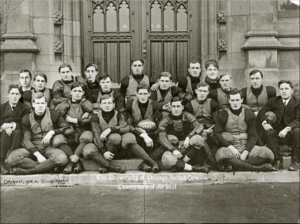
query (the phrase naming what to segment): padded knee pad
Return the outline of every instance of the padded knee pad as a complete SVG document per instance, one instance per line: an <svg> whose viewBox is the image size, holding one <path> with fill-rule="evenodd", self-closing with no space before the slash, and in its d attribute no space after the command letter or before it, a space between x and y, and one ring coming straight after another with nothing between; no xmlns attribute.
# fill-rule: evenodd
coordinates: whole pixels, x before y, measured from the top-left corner
<svg viewBox="0 0 300 224"><path fill-rule="evenodd" d="M67 142L66 137L62 134L57 134L59 135L55 135L52 140L52 146L55 148L59 148L59 146L63 144L67 144Z"/></svg>
<svg viewBox="0 0 300 224"><path fill-rule="evenodd" d="M68 161L68 158L66 154L62 152L61 153L57 153L57 155L55 155L52 159L55 164L61 166L63 166L67 165Z"/></svg>
<svg viewBox="0 0 300 224"><path fill-rule="evenodd" d="M165 169L169 169L175 165L176 165L176 164L178 160L176 156L171 152L170 151L166 151L162 156L161 160L163 165Z"/></svg>
<svg viewBox="0 0 300 224"><path fill-rule="evenodd" d="M79 139L80 143L84 142L84 143L88 144L89 143L93 143L93 135L91 131L84 131L81 135Z"/></svg>
<svg viewBox="0 0 300 224"><path fill-rule="evenodd" d="M122 139L121 135L117 133L114 133L110 134L107 138L107 143L111 143L115 145L119 145L121 143Z"/></svg>
<svg viewBox="0 0 300 224"><path fill-rule="evenodd" d="M204 146L204 141L203 137L199 135L194 135L196 136L193 136L190 140L189 144L192 146L196 147L197 148L202 148L200 147Z"/></svg>
<svg viewBox="0 0 300 224"><path fill-rule="evenodd" d="M83 157L87 159L91 159L95 154L99 152L98 149L95 144L91 143L88 143L90 144L85 145L82 151Z"/></svg>
<svg viewBox="0 0 300 224"><path fill-rule="evenodd" d="M127 148L129 144L134 144L136 143L137 145L137 141L135 136L133 136L135 135L131 133L127 133L123 135L122 136L122 143L121 143L123 148L125 149Z"/></svg>

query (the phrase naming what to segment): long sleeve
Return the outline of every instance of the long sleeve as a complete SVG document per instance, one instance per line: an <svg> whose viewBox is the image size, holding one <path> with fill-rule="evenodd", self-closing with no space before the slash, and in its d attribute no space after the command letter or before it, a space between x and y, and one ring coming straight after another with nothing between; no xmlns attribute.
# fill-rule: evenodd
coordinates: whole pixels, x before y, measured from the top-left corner
<svg viewBox="0 0 300 224"><path fill-rule="evenodd" d="M218 118L214 128L214 135L216 139L219 143L219 146L223 147L227 147L230 146L230 143L224 139L222 135L221 135L224 130L224 128L226 124L228 118L228 114L226 110L221 110L218 114Z"/></svg>
<svg viewBox="0 0 300 224"><path fill-rule="evenodd" d="M55 135L60 134L64 134L65 130L71 127L70 126L62 117L61 117L59 113L54 110L50 109L51 118L54 124L55 128L54 130L55 134Z"/></svg>
<svg viewBox="0 0 300 224"><path fill-rule="evenodd" d="M129 83L129 77L127 76L125 77L121 80L120 90L119 88L119 90L121 94L122 94L124 98L126 97L126 93Z"/></svg>
<svg viewBox="0 0 300 224"><path fill-rule="evenodd" d="M106 151L106 149L102 141L100 140L101 130L99 122L99 120L98 116L94 114L91 119L91 129L95 139L95 142L94 142L96 145L100 150L101 154L104 154Z"/></svg>
<svg viewBox="0 0 300 224"><path fill-rule="evenodd" d="M245 109L245 120L247 124L247 131L248 137L247 144L245 150L249 151L250 152L253 148L255 145L257 141L256 131L255 124L255 120L256 118L254 113L249 109Z"/></svg>
<svg viewBox="0 0 300 224"><path fill-rule="evenodd" d="M186 112L184 112L184 120L186 120L190 123L192 124L193 128L193 129L187 136L187 137L191 137L190 138L197 134L201 134L202 133L204 129L204 125L203 124L198 122L196 118L193 114Z"/></svg>
<svg viewBox="0 0 300 224"><path fill-rule="evenodd" d="M172 123L169 117L164 117L159 124L158 128L159 130L159 140L162 146L168 150L173 152L173 151L177 149L171 144L167 138L166 128L170 125L172 125Z"/></svg>
<svg viewBox="0 0 300 224"><path fill-rule="evenodd" d="M31 127L29 119L29 115L26 115L22 120L22 126L24 135L23 138L23 143L26 149L28 149L32 154L38 150L32 142L32 138Z"/></svg>

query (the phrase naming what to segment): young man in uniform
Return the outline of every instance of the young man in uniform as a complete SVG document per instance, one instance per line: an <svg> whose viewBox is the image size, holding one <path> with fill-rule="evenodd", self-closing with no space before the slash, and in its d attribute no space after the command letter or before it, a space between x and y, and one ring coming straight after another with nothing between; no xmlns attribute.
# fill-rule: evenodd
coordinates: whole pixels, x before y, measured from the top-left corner
<svg viewBox="0 0 300 224"><path fill-rule="evenodd" d="M134 98L136 97L136 93L137 87L142 86L146 86L148 89L152 83L147 75L143 74L144 64L144 60L142 59L135 59L131 61L131 66L132 74L129 76L124 77L121 81L120 92L124 97L126 101L129 98Z"/></svg>
<svg viewBox="0 0 300 224"><path fill-rule="evenodd" d="M201 82L201 66L199 61L194 60L189 63L189 67L188 69L189 75L186 77L181 77L178 82L178 87L182 89L185 93L189 94L189 98L188 99L189 101L193 99L195 95L195 91L197 84Z"/></svg>
<svg viewBox="0 0 300 224"><path fill-rule="evenodd" d="M196 118L191 114L187 112L183 111L184 107L180 98L175 96L171 101L171 114L167 115L160 121L158 129L159 129L159 138L161 146L154 151L150 157L156 160L160 160L159 163L161 169L170 169L175 172L182 171L206 172L207 174L209 171L209 167L205 166L201 166L198 164L200 159L203 162L202 158L199 158L202 149L204 145L204 141L201 135L203 131L203 125L199 123Z"/></svg>
<svg viewBox="0 0 300 224"><path fill-rule="evenodd" d="M1 135L1 174L5 175L10 172L5 168L4 164L5 160L10 153L13 150L21 147L22 137L22 124L21 126L22 117L29 113L30 113L30 108L26 105L18 101L21 97L19 86L15 84L10 84L8 88L8 101L1 105L1 127L0 131Z"/></svg>
<svg viewBox="0 0 300 224"><path fill-rule="evenodd" d="M62 63L64 64L60 65L58 70L61 76L61 80L58 80L54 82L52 89L53 94L54 98L51 102L51 108L53 109L60 103L70 98L71 97L71 93L70 86L75 82L79 82L85 85L87 85L85 79L80 76L76 76L74 78L72 75L72 66L66 63Z"/></svg>
<svg viewBox="0 0 300 224"><path fill-rule="evenodd" d="M271 149L275 156L275 160L273 165L276 170L282 169L283 165L282 166L283 159L280 153L279 144L282 143L292 144L292 164L288 169L291 171L297 171L299 168L299 100L293 94L294 88L291 82L285 80L281 80L278 84L280 96L274 97L270 99L267 103L259 112L258 117L265 132L266 143L267 147ZM270 111L274 112L276 116L272 125L268 123L265 119L266 113Z"/></svg>
<svg viewBox="0 0 300 224"><path fill-rule="evenodd" d="M150 99L151 94L149 88L141 86L137 88L136 98L128 100L126 106L127 116L127 120L132 132L135 136L138 144L149 154L156 148L158 143L157 134L157 130L153 130L152 132L148 133L144 130L138 127L139 122L147 120L154 121L156 125L161 118L162 114L160 112L160 106L158 102L154 100ZM148 171L148 172L152 170L150 166L143 162L138 168L144 171Z"/></svg>
<svg viewBox="0 0 300 224"><path fill-rule="evenodd" d="M51 89L45 87L45 86L47 82L47 77L45 74L41 73L37 73L34 77L34 86L32 90L30 91L25 91L23 94L23 100L25 104L27 104L32 110L32 98L34 94L38 92L42 92L47 102L47 106L50 107L50 103L53 97L53 95Z"/></svg>
<svg viewBox="0 0 300 224"><path fill-rule="evenodd" d="M233 89L229 94L229 108L225 108L218 113L218 117L214 131L214 134L218 142L220 147L216 153L216 161L225 165L228 172L233 169L239 171L273 171L274 169L271 164L274 160L274 156L271 150L266 147L263 147L255 145L257 140L255 129L255 114L249 109L242 107L243 97L241 93L238 89Z"/></svg>
<svg viewBox="0 0 300 224"><path fill-rule="evenodd" d="M218 62L216 60L212 59L205 62L206 75L205 80L205 82L210 86L210 90L213 90L221 87L220 85L218 76L219 70Z"/></svg>
<svg viewBox="0 0 300 224"><path fill-rule="evenodd" d="M208 97L212 99L216 102L218 103L220 109L225 108L223 107L228 107L228 96L230 92L233 89L231 88L232 82L232 78L230 74L226 72L221 72L219 79L220 87L211 91Z"/></svg>
<svg viewBox="0 0 300 224"><path fill-rule="evenodd" d="M47 107L46 99L41 92L35 94L32 100L34 109L34 111L24 116L22 120L22 126L24 134L23 142L24 148L17 149L11 152L7 159L7 162L10 167L14 167L12 170L12 174L21 175L25 174L46 173L51 172L56 166L63 167L68 163L67 155L61 150L53 146L52 142L54 138L60 135L63 135L66 130L70 127L57 112ZM66 142L64 142L65 146Z"/></svg>
<svg viewBox="0 0 300 224"><path fill-rule="evenodd" d="M241 91L245 99L245 104L249 106L251 110L255 113L256 117L261 108L267 103L270 98L275 97L276 97L276 89L272 86L267 86L263 85L263 74L260 70L254 69L256 70L251 71L249 75L251 83L251 85L252 86L243 88Z"/></svg>
<svg viewBox="0 0 300 224"><path fill-rule="evenodd" d="M164 115L168 114L171 110L171 108L170 103L173 98L177 96L182 97L183 104L188 103L188 99L184 96L187 95L183 93L181 88L175 86L171 86L172 79L172 75L170 73L166 72L162 72L159 76L158 82L159 86L157 90L153 91L152 89L150 98L158 102L160 106L160 110L163 114Z"/></svg>
<svg viewBox="0 0 300 224"><path fill-rule="evenodd" d="M75 82L70 86L71 92L71 97L67 100L57 105L56 109L69 125L73 127L74 133L67 136L67 141L73 150L75 154L71 153L69 156L70 160L67 166L64 170L64 173L68 174L72 172L74 167L74 172L78 173L82 171L83 169L80 161L81 153L84 147L88 147L86 145L93 142L93 135L91 131L90 124L90 119L92 115L93 111L93 106L90 101L86 100L84 97L86 90L86 86L81 83Z"/></svg>
<svg viewBox="0 0 300 224"><path fill-rule="evenodd" d="M203 133L204 131L204 141L205 139L204 145L206 150L206 154L209 155L209 159L212 166L216 166L217 165L214 158L217 149L215 140L213 137L213 128L215 125L217 112L219 108L217 103L213 100L207 97L210 91L210 86L205 82L198 84L196 90L197 97L185 105L185 111L186 111L194 115L197 119L199 123L203 124L204 128Z"/></svg>

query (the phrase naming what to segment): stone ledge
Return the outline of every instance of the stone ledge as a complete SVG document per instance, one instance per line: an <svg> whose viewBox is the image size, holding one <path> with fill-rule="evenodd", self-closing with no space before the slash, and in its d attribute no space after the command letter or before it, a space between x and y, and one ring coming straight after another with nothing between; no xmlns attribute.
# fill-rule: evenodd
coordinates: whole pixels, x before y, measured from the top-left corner
<svg viewBox="0 0 300 224"><path fill-rule="evenodd" d="M1 176L1 187L6 187L10 186L19 187L69 187L73 185L99 186L104 185L109 185L116 186L122 184L126 184L141 185L145 180L149 184L166 184L191 185L214 184L237 183L268 183L277 182L282 183L295 182L299 182L299 171L294 172L283 170L284 171L270 172L230 172L226 173L220 172L211 172L208 174L204 173L186 172L174 173L166 171L154 174L155 173L148 173L137 171L128 171L124 174L112 173L100 174L94 171L88 171L78 174L72 174L68 175L62 174L41 174L21 176L9 175Z"/></svg>
<svg viewBox="0 0 300 224"><path fill-rule="evenodd" d="M129 172L130 171L136 171L138 167L142 162L142 160L140 159L130 159L128 160L112 160L112 164L115 165L127 166L126 167ZM81 161L85 171L97 171L101 166L95 162L91 160L81 159ZM283 168L286 169L291 165L291 157L283 157Z"/></svg>

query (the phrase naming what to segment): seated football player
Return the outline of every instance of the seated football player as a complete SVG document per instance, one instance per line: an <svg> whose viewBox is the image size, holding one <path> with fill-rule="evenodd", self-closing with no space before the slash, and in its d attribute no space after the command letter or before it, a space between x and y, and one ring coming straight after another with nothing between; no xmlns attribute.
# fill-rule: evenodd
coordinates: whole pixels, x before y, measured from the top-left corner
<svg viewBox="0 0 300 224"><path fill-rule="evenodd" d="M231 84L232 86L232 78L230 74L226 72L222 72L220 73L219 82L221 87L213 90L209 93L208 98L210 98L214 100L214 101L218 103L220 109L227 107L228 107L228 96L230 92L232 89Z"/></svg>
<svg viewBox="0 0 300 224"><path fill-rule="evenodd" d="M99 75L98 69L97 65L90 63L85 67L85 74L87 82L87 90L85 95L87 100L88 100L92 103L94 108L94 112L98 112L100 108L99 104L100 98L101 96L105 94L109 94L113 96L115 100L116 104L116 108L114 109L123 111L124 109L124 99L122 94L118 91L114 91L112 88L112 82L111 77L107 74Z"/></svg>
<svg viewBox="0 0 300 224"><path fill-rule="evenodd" d="M151 94L149 88L141 86L137 88L136 98L133 98L127 101L126 107L128 124L130 125L131 131L135 136L138 144L149 154L156 148L159 143L157 140L157 131L156 126L157 122L161 119L162 115L159 110L160 106L158 102L154 100L150 99ZM143 162L139 167L140 170L149 171L153 169L144 163ZM139 126L140 121L146 125L152 126L147 130L143 126Z"/></svg>
<svg viewBox="0 0 300 224"><path fill-rule="evenodd" d="M74 132L66 136L68 144L70 145L74 152L75 153L67 156L71 157L67 166L64 170L64 173L68 174L72 172L74 167L74 172L77 173L81 172L83 169L80 160L83 148L89 146L88 144L93 142L93 135L91 131L90 124L90 119L92 115L93 111L93 106L90 101L86 100L84 97L86 90L86 86L79 82L75 82L70 86L71 92L71 98L57 105L56 109L69 125L73 127Z"/></svg>
<svg viewBox="0 0 300 224"><path fill-rule="evenodd" d="M8 88L8 101L1 105L1 126L0 130L1 136L1 174L4 175L9 173L9 171L4 165L5 160L7 157L13 150L21 147L22 135L22 124L21 126L22 117L30 113L30 108L26 105L18 101L21 97L19 86L16 84L10 84Z"/></svg>
<svg viewBox="0 0 300 224"><path fill-rule="evenodd" d="M263 74L260 70L254 69L256 70L251 71L249 75L251 83L251 85L252 86L243 88L241 91L245 99L245 104L249 106L252 111L257 115L259 111L267 102L270 98L275 97L276 97L276 89L272 86L264 86L263 83Z"/></svg>
<svg viewBox="0 0 300 224"><path fill-rule="evenodd" d="M201 65L199 61L194 60L189 63L189 67L188 70L189 74L187 77L183 77L178 80L178 87L182 89L184 93L185 93L189 94L192 98L188 100L190 100L194 98L195 96L195 90L198 83L200 83L201 79Z"/></svg>
<svg viewBox="0 0 300 224"><path fill-rule="evenodd" d="M208 60L205 63L206 74L205 81L210 87L210 91L217 89L221 87L220 85L218 76L219 70L218 62L216 60L212 59Z"/></svg>
<svg viewBox="0 0 300 224"><path fill-rule="evenodd" d="M291 146L292 150L292 163L288 169L288 170L293 171L298 171L299 167L299 99L293 96L294 88L293 84L289 81L285 80L278 81L278 85L280 96L274 97L269 100L266 104L259 112L257 118L261 122L260 124L264 131L264 135L266 140L266 144L273 152L275 156L274 166L276 170L283 169L283 159L280 153L279 145L284 143ZM269 112L273 112L275 118L272 123L268 122L265 117Z"/></svg>
<svg viewBox="0 0 300 224"><path fill-rule="evenodd" d="M53 85L52 90L53 94L53 98L50 104L50 106L53 110L60 103L64 101L69 99L71 97L71 93L70 86L75 82L79 82L87 86L86 81L83 77L79 76L72 76L72 66L66 63L62 63L64 64L60 65L58 70L61 77L61 79L54 82Z"/></svg>
<svg viewBox="0 0 300 224"><path fill-rule="evenodd" d="M216 114L219 108L217 103L213 100L207 97L210 91L210 86L206 82L202 83L199 83L195 91L198 97L189 102L185 106L185 111L186 111L192 114L197 118L198 122L204 125L203 135L205 142L204 140L205 149L207 150L207 154L212 151L212 155L209 153L210 158L210 162L212 166L216 166L214 157L215 153L218 148L216 146L216 142L212 134L216 119Z"/></svg>
<svg viewBox="0 0 300 224"><path fill-rule="evenodd" d="M170 73L166 72L162 72L159 76L158 82L159 86L159 88L155 91L153 91L152 89L150 98L158 102L160 106L160 111L161 111L163 115L167 115L171 110L170 103L173 98L173 97L178 96L182 98L183 104L187 103L188 101L192 99L192 97L187 94L183 93L181 88L175 86L171 86L172 80L172 76ZM184 96L188 95L187 96L187 97Z"/></svg>
<svg viewBox="0 0 300 224"><path fill-rule="evenodd" d="M9 155L7 159L8 166L13 167L11 173L17 175L41 173L45 173L52 172L55 167L64 167L68 162L68 158L65 152L58 148L53 146L52 142L56 137L65 134L63 133L69 129L69 126L59 114L54 110L47 108L47 100L41 92L35 94L32 100L34 111L24 116L22 120L22 126L24 134L22 145L26 148L21 148L13 150ZM63 142L65 147L67 142Z"/></svg>
<svg viewBox="0 0 300 224"><path fill-rule="evenodd" d="M274 169L271 164L274 159L274 154L269 148L255 145L257 140L255 129L255 113L249 109L242 107L243 97L241 93L238 89L233 89L229 94L229 108L225 108L218 113L218 117L214 131L215 136L218 142L220 147L216 153L216 161L224 165L224 171L230 171L233 169L237 171L273 171Z"/></svg>
<svg viewBox="0 0 300 224"><path fill-rule="evenodd" d="M121 81L120 92L123 96L126 102L128 98L135 98L136 96L137 87L141 86L145 86L149 88L152 83L153 85L153 83L147 75L143 74L144 64L144 60L142 59L135 59L131 60L131 66L132 74L123 78Z"/></svg>
<svg viewBox="0 0 300 224"><path fill-rule="evenodd" d="M28 91L25 91L23 94L23 102L29 106L32 110L32 98L34 94L38 92L42 92L47 101L47 106L50 107L50 102L53 97L51 89L45 87L45 86L47 82L47 77L45 74L41 73L37 73L34 77L33 82L34 86L32 90Z"/></svg>
<svg viewBox="0 0 300 224"><path fill-rule="evenodd" d="M156 149L151 155L152 158L158 161L159 159L160 169L170 169L175 172L182 171L209 172L209 166L200 166L200 163L203 163L203 158L199 157L204 147L204 141L201 135L203 131L203 125L198 122L195 116L185 111L183 111L184 107L180 98L175 96L171 101L171 114L166 116L160 121L158 126L159 132L159 139L161 146Z"/></svg>
<svg viewBox="0 0 300 224"><path fill-rule="evenodd" d="M110 160L118 158L119 154L122 153L121 150L128 150L139 158L143 159L149 166L151 166L154 172L158 169L158 164L153 160L150 157L141 146L138 145L136 138L134 134L130 133L130 128L126 121L126 118L123 113L114 110L115 104L113 97L109 95L105 95L100 98L100 105L101 109L98 114L94 114L91 121L92 128L95 138L95 142L98 147L105 158L107 163L103 163L103 159L98 158L94 158L96 154L91 158L95 161L103 165L105 168L123 171L125 172L125 167L112 167ZM92 156L83 151L84 157L89 157ZM100 169L99 172L106 172Z"/></svg>
<svg viewBox="0 0 300 224"><path fill-rule="evenodd" d="M263 73L259 70L256 69L251 71L249 76L250 76L251 85L252 86L243 88L241 91L245 99L245 104L249 106L251 110L255 113L256 117L261 108L265 105L270 98L275 97L276 97L276 89L272 86L267 86L263 85ZM265 139L263 136L264 131L261 125L261 123L260 119L256 119L256 130L258 137L258 144L261 145L265 145Z"/></svg>

